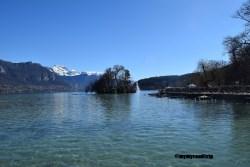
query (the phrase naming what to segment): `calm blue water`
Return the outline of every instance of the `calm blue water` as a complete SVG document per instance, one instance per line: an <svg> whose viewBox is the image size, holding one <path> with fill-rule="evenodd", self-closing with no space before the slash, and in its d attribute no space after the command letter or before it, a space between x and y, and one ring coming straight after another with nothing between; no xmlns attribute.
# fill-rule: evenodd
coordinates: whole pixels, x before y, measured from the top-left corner
<svg viewBox="0 0 250 167"><path fill-rule="evenodd" d="M236 166L245 167L250 167L250 104L246 104L223 102L197 102L189 100L148 97L147 92L140 92L139 94L121 95L100 95L77 93L29 94L25 95L0 95L0 166L6 167L11 166L39 166L52 167L56 166L69 167L154 167L205 166L232 167ZM215 159L201 159L185 160L173 158L176 153L181 154L213 154Z"/></svg>

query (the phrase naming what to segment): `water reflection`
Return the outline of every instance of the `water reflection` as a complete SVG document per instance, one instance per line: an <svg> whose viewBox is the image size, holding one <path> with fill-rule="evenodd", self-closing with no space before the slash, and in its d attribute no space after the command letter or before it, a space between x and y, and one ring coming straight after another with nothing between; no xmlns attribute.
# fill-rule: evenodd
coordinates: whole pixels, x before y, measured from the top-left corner
<svg viewBox="0 0 250 167"><path fill-rule="evenodd" d="M117 120L115 121L127 120L129 117L131 109L131 99L133 95L127 95L123 94L125 95L96 95L96 100L98 101L102 108L103 114L107 121L110 120Z"/></svg>
<svg viewBox="0 0 250 167"><path fill-rule="evenodd" d="M233 113L232 113L235 120L238 120L250 118L250 104L236 103L231 103L231 106Z"/></svg>
<svg viewBox="0 0 250 167"><path fill-rule="evenodd" d="M250 116L250 104L235 103L231 103L232 111L232 116L233 120L231 128L232 128L232 135L231 148L230 152L232 152L235 156L235 161L231 163L233 163L238 166L244 166L244 164L250 164L250 159L245 157L249 157L250 149L249 144L250 146L250 135L249 131L250 127L250 120L249 122Z"/></svg>

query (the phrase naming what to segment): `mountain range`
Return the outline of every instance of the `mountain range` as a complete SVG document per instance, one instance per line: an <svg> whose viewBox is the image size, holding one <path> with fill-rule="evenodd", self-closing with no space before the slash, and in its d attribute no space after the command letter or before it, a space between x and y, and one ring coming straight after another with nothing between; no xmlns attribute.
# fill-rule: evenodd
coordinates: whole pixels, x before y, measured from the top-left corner
<svg viewBox="0 0 250 167"><path fill-rule="evenodd" d="M55 65L51 68L49 68L50 71L57 74L57 79L67 84L74 90L80 90L85 91L86 89L89 85L97 80L101 74L100 72L79 72L75 70L69 70L67 67L58 65Z"/></svg>
<svg viewBox="0 0 250 167"><path fill-rule="evenodd" d="M67 67L60 65L54 65L53 67L49 68L50 70L51 71L59 75L60 76L75 76L82 75L86 75L90 76L95 75L97 76L102 75L102 72L77 72L79 71L72 69L73 70L69 70Z"/></svg>
<svg viewBox="0 0 250 167"><path fill-rule="evenodd" d="M56 91L84 91L89 85L95 81L100 77L101 73L95 72L78 72L75 70L70 70L63 66L56 65L52 67L46 67L41 65L37 63L28 62L18 63L14 63L2 60L0 60L0 93L14 93L33 92Z"/></svg>
<svg viewBox="0 0 250 167"><path fill-rule="evenodd" d="M100 72L79 72L75 70L70 70L66 67L61 65L55 65L52 67L46 67L41 65L41 64L29 62L18 63L14 63L2 60L0 60L0 94L7 93L39 92L72 91L84 91L103 74ZM188 73L190 74L164 76L147 78L139 80L138 84L141 90L145 90L160 89L169 86L176 87L181 86L179 87L185 86L192 83L193 78L195 78L200 74L196 73Z"/></svg>

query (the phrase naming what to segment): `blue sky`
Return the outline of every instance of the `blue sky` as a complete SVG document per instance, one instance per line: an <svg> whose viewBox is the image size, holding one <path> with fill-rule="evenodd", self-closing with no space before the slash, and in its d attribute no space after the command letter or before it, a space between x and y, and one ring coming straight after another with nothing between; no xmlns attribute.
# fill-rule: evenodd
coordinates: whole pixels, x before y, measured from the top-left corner
<svg viewBox="0 0 250 167"><path fill-rule="evenodd" d="M243 30L243 22L232 18L236 10L240 7L244 0L0 0L0 59L17 62L30 61L37 62L47 66L51 66L55 64L59 64L82 71L102 71L107 68L116 64L121 64L130 69L132 75L135 80L147 77L174 74L182 74L194 71L197 63L201 59L222 59L227 60L222 42L224 37L231 35L235 35Z"/></svg>

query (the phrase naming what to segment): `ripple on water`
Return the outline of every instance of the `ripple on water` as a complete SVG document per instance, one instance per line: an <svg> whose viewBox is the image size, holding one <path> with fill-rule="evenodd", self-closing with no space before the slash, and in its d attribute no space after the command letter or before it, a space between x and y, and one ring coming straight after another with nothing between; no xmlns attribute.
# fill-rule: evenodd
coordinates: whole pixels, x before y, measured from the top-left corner
<svg viewBox="0 0 250 167"><path fill-rule="evenodd" d="M122 166L151 166L159 167L190 166L239 166L246 167L250 166L249 158L250 146L250 135L248 130L250 127L250 105L224 102L208 103L201 103L188 100L160 98L154 98L146 95L142 90L139 94L133 95L100 95L77 93L61 93L20 95L0 96L0 166L76 166L90 167L97 166L103 167ZM183 154L191 153L196 154L214 154L215 158L212 160L182 160L173 158L176 153Z"/></svg>

